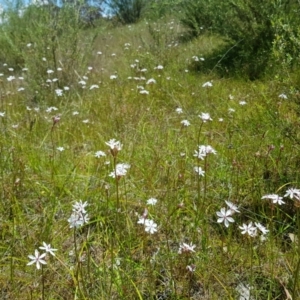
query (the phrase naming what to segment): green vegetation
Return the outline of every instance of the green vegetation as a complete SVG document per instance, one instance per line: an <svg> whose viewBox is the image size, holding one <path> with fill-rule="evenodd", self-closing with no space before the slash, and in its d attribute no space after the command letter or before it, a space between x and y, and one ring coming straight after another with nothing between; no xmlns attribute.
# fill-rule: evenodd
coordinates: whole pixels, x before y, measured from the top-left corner
<svg viewBox="0 0 300 300"><path fill-rule="evenodd" d="M21 16L12 11L0 28L0 180L1 184L0 227L0 299L241 299L296 299L300 298L300 135L299 131L300 101L296 46L299 41L299 31L291 11L288 25L283 18L278 21L271 40L261 40L263 51L268 51L266 68L258 80L250 80L244 63L236 64L234 72L220 75L218 65L206 62L234 37L210 30L216 23L206 26L204 32L189 40L190 32L182 22L186 12L181 8L171 15L167 13L168 2L152 1L144 14L150 19L116 28L114 18L95 20L95 27L87 28L79 10L66 5L62 10L51 6L29 6ZM173 10L179 3L172 0ZM250 65L253 58L249 51Z"/></svg>
<svg viewBox="0 0 300 300"><path fill-rule="evenodd" d="M112 11L112 14L116 16L116 17L120 22L124 24L128 24L135 23L140 20L145 9L147 4L147 1L143 0L114 0L110 1L110 7Z"/></svg>
<svg viewBox="0 0 300 300"><path fill-rule="evenodd" d="M272 60L276 51L285 61L287 56L293 60L293 63L299 63L299 54L297 50L300 39L298 29L300 24L299 17L300 7L299 2L291 0L276 1L278 0L265 1L255 0L250 1L246 0L236 0L238 1L227 0L221 2L217 0L187 0L182 2L182 9L184 13L181 18L183 24L188 28L190 37L195 37L207 32L218 35L223 38L225 42L223 46L215 51L211 56L208 67L212 64L217 64L219 70L224 74L227 72L238 74L240 76L246 76L251 79L256 79L264 75L268 71L272 70Z"/></svg>

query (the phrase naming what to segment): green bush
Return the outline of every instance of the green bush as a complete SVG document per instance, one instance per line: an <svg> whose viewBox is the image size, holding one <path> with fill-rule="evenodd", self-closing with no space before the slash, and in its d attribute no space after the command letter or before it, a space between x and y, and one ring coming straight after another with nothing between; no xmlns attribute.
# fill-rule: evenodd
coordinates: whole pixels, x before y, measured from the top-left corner
<svg viewBox="0 0 300 300"><path fill-rule="evenodd" d="M213 10L213 6L211 1L192 0L190 1L185 1L181 4L183 13L181 20L182 23L188 30L186 38L188 39L196 37L208 31L212 27L215 16L215 12Z"/></svg>
<svg viewBox="0 0 300 300"><path fill-rule="evenodd" d="M278 19L274 26L276 30L275 38L273 42L273 54L275 61L276 65L280 65L280 72L278 72L278 77L283 79L285 81L291 78L289 73L292 69L293 73L298 73L298 67L300 60L300 28L299 23L300 3L292 1L286 7L287 14ZM299 80L300 76L298 74L296 86L299 86Z"/></svg>
<svg viewBox="0 0 300 300"><path fill-rule="evenodd" d="M145 14L148 19L155 20L159 19L165 16L170 16L174 17L176 14L177 16L179 11L180 13L180 0L151 0L153 1L148 1L148 5Z"/></svg>
<svg viewBox="0 0 300 300"><path fill-rule="evenodd" d="M184 14L181 20L184 25L188 27L188 34L194 36L199 36L202 32L199 28L209 29L212 33L220 35L224 38L227 46L212 54L214 63L223 71L229 72L232 70L245 75L251 79L255 79L261 76L269 67L273 53L274 42L278 31L278 24L283 20L289 21L291 14L299 5L294 4L291 9L290 1L286 1L234 0L221 1L211 0L202 1L194 0L192 1L184 1L183 6ZM293 28L299 23L298 19L293 18Z"/></svg>
<svg viewBox="0 0 300 300"><path fill-rule="evenodd" d="M147 1L145 0L112 0L109 4L112 14L116 16L117 20L123 24L128 24L135 23L140 20L144 11L145 10Z"/></svg>

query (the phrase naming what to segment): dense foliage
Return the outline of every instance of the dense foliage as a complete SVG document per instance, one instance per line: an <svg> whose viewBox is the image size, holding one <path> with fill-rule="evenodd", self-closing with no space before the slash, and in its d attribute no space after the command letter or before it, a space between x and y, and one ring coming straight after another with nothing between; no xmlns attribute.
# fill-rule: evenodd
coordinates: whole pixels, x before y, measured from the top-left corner
<svg viewBox="0 0 300 300"><path fill-rule="evenodd" d="M243 74L252 79L260 77L265 71L271 68L274 51L280 56L286 56L285 60L293 57L295 61L299 59L299 54L292 49L296 49L300 39L298 29L300 24L299 17L300 4L296 2L287 0L283 1L238 0L236 1L228 0L224 1L206 0L193 0L191 1L182 1L182 8L184 13L181 19L183 24L189 29L188 33L192 36L198 36L208 31L211 33L220 35L226 42L224 46L212 54L212 59L211 64L217 64L222 69L223 74L233 69L241 75Z"/></svg>
<svg viewBox="0 0 300 300"><path fill-rule="evenodd" d="M147 4L147 0L112 0L109 2L109 6L111 10L112 15L116 17L121 23L125 24L129 24L134 23L140 20L145 9Z"/></svg>

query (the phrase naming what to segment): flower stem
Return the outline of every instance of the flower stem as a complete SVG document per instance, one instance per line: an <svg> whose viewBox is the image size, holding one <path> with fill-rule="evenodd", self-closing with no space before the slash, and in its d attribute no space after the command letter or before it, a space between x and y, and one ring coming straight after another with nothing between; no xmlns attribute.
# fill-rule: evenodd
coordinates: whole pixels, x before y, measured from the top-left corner
<svg viewBox="0 0 300 300"><path fill-rule="evenodd" d="M117 166L116 156L114 156L114 170L115 174L116 190L116 196L117 212L119 209L119 176L118 178L117 173L116 164Z"/></svg>
<svg viewBox="0 0 300 300"><path fill-rule="evenodd" d="M42 300L46 299L45 298L44 287L44 268L42 264Z"/></svg>
<svg viewBox="0 0 300 300"><path fill-rule="evenodd" d="M253 244L252 237L248 237L250 238L250 252L251 250L250 257L250 280L249 295L249 299L251 299L251 292L253 284Z"/></svg>
<svg viewBox="0 0 300 300"><path fill-rule="evenodd" d="M298 258L298 260L294 275L294 279L292 295L292 299L296 299L296 295L298 287L299 282L300 264L300 213L298 208L297 213L297 221L298 229L297 227L298 233L297 231L298 237L298 243L297 248L298 254L297 252Z"/></svg>
<svg viewBox="0 0 300 300"><path fill-rule="evenodd" d="M75 256L75 261L76 259L75 264L76 264L75 273L75 277L77 286L80 293L81 293L81 291L79 281L79 259L77 246L76 235L76 227L74 227L74 240Z"/></svg>

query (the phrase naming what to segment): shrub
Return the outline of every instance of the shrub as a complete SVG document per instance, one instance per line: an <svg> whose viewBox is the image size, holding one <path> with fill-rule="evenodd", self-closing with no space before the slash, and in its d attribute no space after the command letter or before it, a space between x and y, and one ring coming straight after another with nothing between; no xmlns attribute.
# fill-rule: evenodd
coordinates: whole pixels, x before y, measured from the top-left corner
<svg viewBox="0 0 300 300"><path fill-rule="evenodd" d="M213 24L214 16L214 12L211 5L211 1L191 0L193 1L184 1L182 4L183 16L182 14L181 21L182 23L188 30L186 38L188 39L196 37L202 34L211 28Z"/></svg>
<svg viewBox="0 0 300 300"><path fill-rule="evenodd" d="M170 16L174 17L176 15L180 12L180 0L151 0L153 1L148 1L148 4L146 12L146 17L150 19L155 20L159 19L165 16Z"/></svg>
<svg viewBox="0 0 300 300"><path fill-rule="evenodd" d="M300 49L300 30L299 23L300 3L296 3L292 1L286 7L286 11L289 12L280 18L278 18L274 24L275 30L275 38L273 42L273 54L276 64L280 66L280 72L278 72L278 77L285 79L290 78L289 74L288 74L290 70L297 71L300 60L299 47ZM299 86L299 81L297 85Z"/></svg>
<svg viewBox="0 0 300 300"><path fill-rule="evenodd" d="M109 4L110 7L112 11L112 14L116 16L119 22L123 24L129 24L134 23L140 20L144 11L147 2L144 0L112 0Z"/></svg>
<svg viewBox="0 0 300 300"><path fill-rule="evenodd" d="M223 71L227 71L234 70L246 75L251 79L258 78L264 73L268 66L273 53L273 48L277 30L277 24L283 19L287 20L290 16L291 10L288 1L276 2L278 1L241 0L233 1L229 0L221 2L213 0L200 1L184 1L185 12L182 18L182 23L188 27L188 34L195 36L199 36L202 32L199 28L203 27L210 30L211 32L222 36L226 42L226 47L219 52L213 54L215 61ZM294 20L293 27L298 22Z"/></svg>

